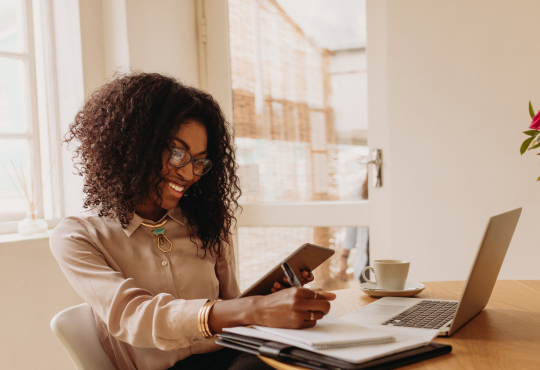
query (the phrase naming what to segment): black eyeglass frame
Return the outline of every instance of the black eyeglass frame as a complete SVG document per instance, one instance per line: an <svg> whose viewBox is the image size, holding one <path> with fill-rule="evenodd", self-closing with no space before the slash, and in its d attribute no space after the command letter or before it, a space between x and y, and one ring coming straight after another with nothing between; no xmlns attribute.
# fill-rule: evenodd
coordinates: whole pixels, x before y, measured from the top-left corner
<svg viewBox="0 0 540 370"><path fill-rule="evenodd" d="M181 147L171 146L168 148L170 149L169 154L168 163L172 166L176 168L181 168L186 166L191 162L193 162L193 165L192 170L194 175L200 177L208 173L212 167L212 163L210 159L206 158L200 158L196 159L192 157L190 153L185 149ZM174 150L179 150L186 153L189 159L186 163L180 166L177 166L172 163L171 162ZM209 163L210 165L206 171L204 173L200 174L195 173L195 166L196 162L198 162L201 161Z"/></svg>

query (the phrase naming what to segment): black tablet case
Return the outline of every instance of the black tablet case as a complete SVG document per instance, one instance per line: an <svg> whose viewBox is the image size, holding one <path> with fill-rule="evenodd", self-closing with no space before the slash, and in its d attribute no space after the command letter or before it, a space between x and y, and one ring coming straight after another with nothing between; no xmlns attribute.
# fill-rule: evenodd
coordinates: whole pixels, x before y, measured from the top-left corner
<svg viewBox="0 0 540 370"><path fill-rule="evenodd" d="M215 342L222 346L257 355L268 357L284 363L303 367L315 370L329 370L348 369L355 370L376 369L380 370L393 369L445 354L450 353L452 349L452 346L433 342L428 345L421 347L386 356L359 364L352 363L316 353L281 343L269 341L231 333L218 334L219 339Z"/></svg>

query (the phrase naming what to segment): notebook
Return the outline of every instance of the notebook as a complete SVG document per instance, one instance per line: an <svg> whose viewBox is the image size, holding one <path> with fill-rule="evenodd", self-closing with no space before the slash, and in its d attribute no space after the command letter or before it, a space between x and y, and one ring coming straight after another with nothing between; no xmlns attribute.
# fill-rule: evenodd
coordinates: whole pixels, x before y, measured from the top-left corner
<svg viewBox="0 0 540 370"><path fill-rule="evenodd" d="M309 369L318 370L386 370L393 369L449 353L451 352L452 348L451 346L433 342L426 345L392 354L379 356L370 360L359 363L354 363L338 359L333 356L328 356L281 343L225 332L218 335L219 339L215 343L223 346L255 355L259 355L276 360L280 362ZM365 348L380 347L395 344L394 343L384 345L361 347L359 348Z"/></svg>
<svg viewBox="0 0 540 370"><path fill-rule="evenodd" d="M395 335L383 331L353 324L333 317L325 316L317 322L316 326L309 328L299 330L254 326L255 329L282 337L307 345L316 349L339 348L343 347L378 344L395 341Z"/></svg>
<svg viewBox="0 0 540 370"><path fill-rule="evenodd" d="M399 331L397 328L381 326L383 327L369 327L375 330L381 330L381 331L395 336L395 341L387 343L372 345L365 345L349 347L317 349L297 341L249 327L243 327L227 328L223 330L226 332L236 334L247 337L280 343L344 361L356 364L358 364L379 358L385 356L428 345L438 333L438 330L433 330L410 328L403 328Z"/></svg>

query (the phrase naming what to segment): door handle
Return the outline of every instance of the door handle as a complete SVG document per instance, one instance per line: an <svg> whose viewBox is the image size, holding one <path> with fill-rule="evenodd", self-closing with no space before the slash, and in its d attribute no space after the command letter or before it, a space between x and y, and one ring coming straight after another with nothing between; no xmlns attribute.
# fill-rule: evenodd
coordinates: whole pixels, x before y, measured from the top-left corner
<svg viewBox="0 0 540 370"><path fill-rule="evenodd" d="M382 179L382 167L383 163L382 154L382 149L373 149L371 152L371 159L368 161L361 161L361 163L368 165L372 165L371 169L372 187L382 187L383 184Z"/></svg>

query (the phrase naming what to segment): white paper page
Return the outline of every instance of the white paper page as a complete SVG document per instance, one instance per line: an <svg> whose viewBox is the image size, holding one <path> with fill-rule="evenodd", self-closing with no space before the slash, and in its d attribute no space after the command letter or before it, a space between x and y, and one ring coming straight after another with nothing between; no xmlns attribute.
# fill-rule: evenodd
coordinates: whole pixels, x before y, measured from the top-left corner
<svg viewBox="0 0 540 370"><path fill-rule="evenodd" d="M353 363L359 363L366 362L381 357L426 345L430 343L438 334L438 330L429 329L405 328L393 329L392 327L366 326L376 329L382 330L388 333L396 336L396 341L384 344L359 346L321 350L317 350L305 344L269 333L252 328L243 327L227 328L224 331L246 336L283 343L324 355L329 356Z"/></svg>
<svg viewBox="0 0 540 370"><path fill-rule="evenodd" d="M345 347L353 345L366 345L392 341L395 339L393 335L379 329L375 329L348 322L329 316L324 316L322 319L318 320L316 326L309 328L296 330L294 329L287 329L258 326L254 326L256 329L297 341L313 347L325 347L325 345L331 346L332 343L338 346ZM351 343L349 342L372 341L374 343Z"/></svg>

